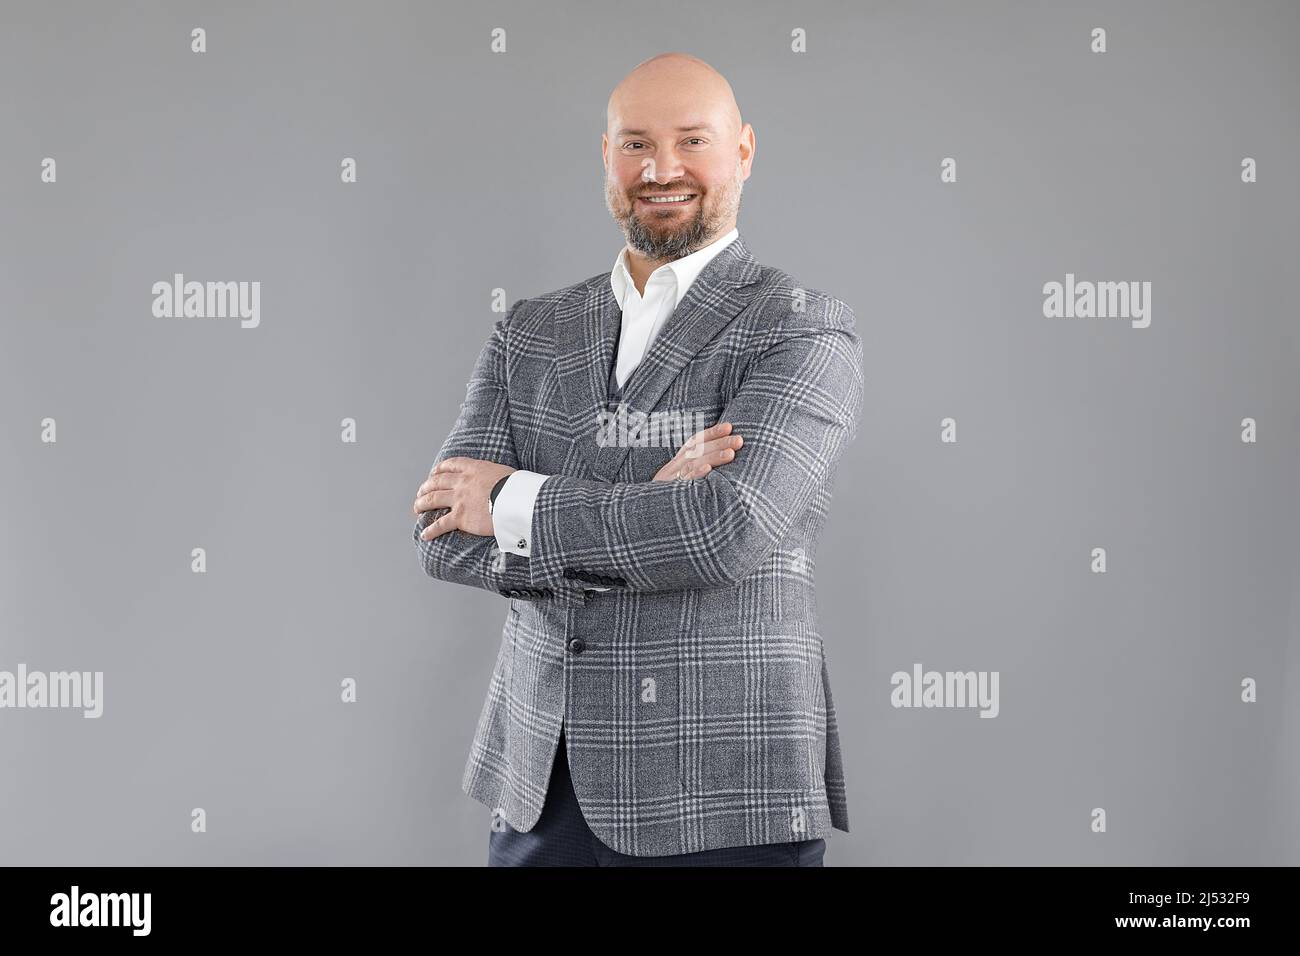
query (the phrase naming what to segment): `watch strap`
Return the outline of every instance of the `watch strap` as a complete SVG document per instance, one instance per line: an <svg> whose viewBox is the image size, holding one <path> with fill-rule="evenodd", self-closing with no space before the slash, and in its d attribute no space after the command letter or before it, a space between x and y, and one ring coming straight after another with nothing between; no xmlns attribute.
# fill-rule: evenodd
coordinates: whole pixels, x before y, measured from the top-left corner
<svg viewBox="0 0 1300 956"><path fill-rule="evenodd" d="M489 501L490 512L500 491L510 476L515 472L510 472L503 476L495 483L490 492Z"/></svg>

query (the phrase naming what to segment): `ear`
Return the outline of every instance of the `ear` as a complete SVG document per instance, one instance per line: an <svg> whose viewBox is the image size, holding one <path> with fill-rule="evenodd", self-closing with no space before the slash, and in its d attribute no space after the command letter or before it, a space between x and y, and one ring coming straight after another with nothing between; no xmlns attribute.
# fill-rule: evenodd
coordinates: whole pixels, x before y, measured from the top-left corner
<svg viewBox="0 0 1300 956"><path fill-rule="evenodd" d="M755 135L751 124L746 123L741 131L738 147L738 153L741 164L744 180L749 178L756 148Z"/></svg>

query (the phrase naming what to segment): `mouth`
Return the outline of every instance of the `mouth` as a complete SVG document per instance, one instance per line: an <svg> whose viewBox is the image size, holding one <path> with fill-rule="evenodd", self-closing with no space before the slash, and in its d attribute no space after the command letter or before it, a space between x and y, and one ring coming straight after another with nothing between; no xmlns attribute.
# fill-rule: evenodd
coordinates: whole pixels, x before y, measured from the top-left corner
<svg viewBox="0 0 1300 956"><path fill-rule="evenodd" d="M638 204L646 207L661 208L670 208L690 205L696 198L698 194L653 194L636 197Z"/></svg>

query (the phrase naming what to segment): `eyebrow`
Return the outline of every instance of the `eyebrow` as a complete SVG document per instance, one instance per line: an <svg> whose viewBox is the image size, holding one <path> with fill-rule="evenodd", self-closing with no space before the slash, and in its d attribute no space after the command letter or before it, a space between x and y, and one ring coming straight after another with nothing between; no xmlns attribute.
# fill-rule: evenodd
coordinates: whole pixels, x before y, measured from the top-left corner
<svg viewBox="0 0 1300 956"><path fill-rule="evenodd" d="M711 126L703 124L677 127L678 132L704 131L716 134L716 130ZM648 135L646 130L622 128L616 133L616 137L631 136L643 136Z"/></svg>

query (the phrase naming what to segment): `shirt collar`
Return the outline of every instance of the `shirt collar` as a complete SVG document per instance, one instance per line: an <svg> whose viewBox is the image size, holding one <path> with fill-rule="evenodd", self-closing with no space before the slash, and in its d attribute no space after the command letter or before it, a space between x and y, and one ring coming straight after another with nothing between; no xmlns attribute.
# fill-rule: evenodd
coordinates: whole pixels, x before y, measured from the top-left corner
<svg viewBox="0 0 1300 956"><path fill-rule="evenodd" d="M656 268L647 282L652 281L664 270L675 279L676 290L673 305L675 309L700 273L708 263L738 236L738 228L732 228L729 232L710 244L686 256ZM621 309L627 296L635 287L626 265L627 245L618 252L610 277L611 285L616 300Z"/></svg>

